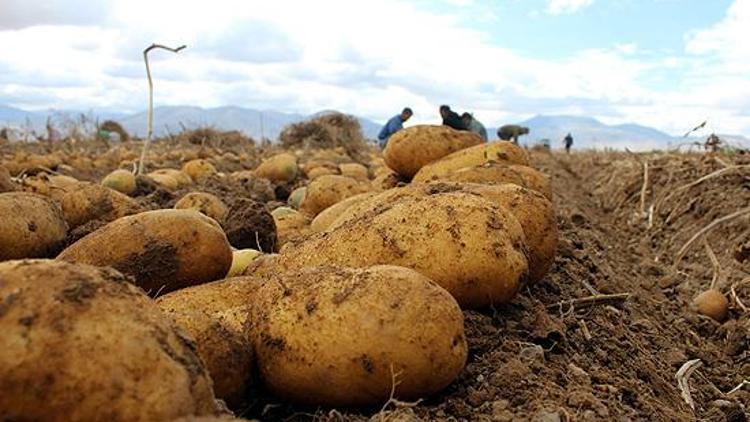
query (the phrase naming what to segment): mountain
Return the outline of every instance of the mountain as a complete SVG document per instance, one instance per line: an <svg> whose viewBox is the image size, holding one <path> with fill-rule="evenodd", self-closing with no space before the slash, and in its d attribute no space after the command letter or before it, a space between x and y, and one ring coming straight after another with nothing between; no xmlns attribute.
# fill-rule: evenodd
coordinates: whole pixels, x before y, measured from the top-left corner
<svg viewBox="0 0 750 422"><path fill-rule="evenodd" d="M566 134L571 133L574 138L574 148L605 148L638 150L661 149L687 142L703 141L705 135L688 138L676 137L652 128L632 123L608 125L590 117L558 115L554 116L538 115L517 124L530 127L530 134L521 138L521 144L533 145L543 139L548 139L553 148L560 148ZM276 140L284 127L332 111L328 110L309 115L286 113L270 110L258 110L233 106L204 109L190 106L163 106L154 109L154 136L163 136L180 132L183 128L195 128L203 126L210 126L220 130L239 130L256 139L263 137ZM27 119L37 133L44 133L47 116L52 116L54 122L86 114L92 118L95 114L99 120L116 119L132 134L142 137L146 135L147 113L143 112L132 114L109 112L84 112L73 110L53 110L30 112L15 108L0 105L0 127L6 126L25 127ZM375 140L382 124L357 116L366 138ZM740 135L718 135L733 145L750 147L750 140ZM492 138L498 129L489 126L488 132Z"/></svg>

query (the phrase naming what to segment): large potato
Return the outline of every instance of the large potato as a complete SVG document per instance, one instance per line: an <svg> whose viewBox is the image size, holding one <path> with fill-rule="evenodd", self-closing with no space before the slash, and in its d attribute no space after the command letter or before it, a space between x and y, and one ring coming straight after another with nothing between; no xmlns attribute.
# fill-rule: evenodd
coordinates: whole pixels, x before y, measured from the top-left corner
<svg viewBox="0 0 750 422"><path fill-rule="evenodd" d="M107 222L143 211L142 207L132 198L112 189L94 183L80 182L61 197L61 204L64 216L70 227L74 228L93 220L101 220Z"/></svg>
<svg viewBox="0 0 750 422"><path fill-rule="evenodd" d="M12 259L52 257L61 249L66 238L68 227L58 206L46 197L31 193L17 192L0 193L0 215L2 219L0 226L0 261Z"/></svg>
<svg viewBox="0 0 750 422"><path fill-rule="evenodd" d="M310 227L313 232L320 232L324 231L343 213L350 207L368 199L375 195L373 191L352 196L341 201L327 208L317 215L312 221Z"/></svg>
<svg viewBox="0 0 750 422"><path fill-rule="evenodd" d="M436 180L453 172L468 167L472 167L489 162L498 162L506 164L515 164L529 166L529 161L528 156L522 148L512 142L504 141L495 141L497 142L485 143L464 149L446 156L437 161L428 164L421 168L417 174L413 177L413 182L426 182L432 180Z"/></svg>
<svg viewBox="0 0 750 422"><path fill-rule="evenodd" d="M297 159L294 155L287 153L281 153L283 154L278 154L265 160L256 168L254 173L256 176L265 178L275 182L290 182L297 178L299 170L297 164Z"/></svg>
<svg viewBox="0 0 750 422"><path fill-rule="evenodd" d="M145 421L168 420L185 415L214 413L218 410L213 396L211 380L195 350L195 344L137 288L129 284L126 278L114 270L54 261L12 261L0 264L0 301L3 305L0 315L0 420L97 421Z"/></svg>
<svg viewBox="0 0 750 422"><path fill-rule="evenodd" d="M390 137L383 154L386 165L399 174L410 179L424 166L459 150L483 143L483 139L474 133L466 131L457 131L446 126L419 125L400 130Z"/></svg>
<svg viewBox="0 0 750 422"><path fill-rule="evenodd" d="M518 165L507 165L496 163L487 163L482 165L473 167L465 168L449 174L440 178L440 180L468 183L491 184L498 184L513 183L539 192L552 201L552 191L549 179L546 175L530 167Z"/></svg>
<svg viewBox="0 0 750 422"><path fill-rule="evenodd" d="M384 204L334 229L313 235L301 242L286 244L276 264L263 272L271 272L278 269L308 267L324 265L340 265L354 267L366 267L379 264L397 265L411 268L428 277L450 292L464 308L479 308L495 303L510 301L527 278L528 270L524 232L518 221L510 212L475 194L452 192L417 198L404 198L397 202Z"/></svg>
<svg viewBox="0 0 750 422"><path fill-rule="evenodd" d="M184 196L174 204L174 209L192 209L200 212L205 215L212 218L218 222L223 223L230 209L216 196L205 192L191 192Z"/></svg>
<svg viewBox="0 0 750 422"><path fill-rule="evenodd" d="M314 216L330 206L342 200L355 195L366 192L369 188L369 184L360 182L354 179L348 177L335 175L325 175L313 180L308 186L303 200L300 205L300 210L312 216Z"/></svg>
<svg viewBox="0 0 750 422"><path fill-rule="evenodd" d="M163 293L189 286L223 278L227 273L232 263L232 252L226 236L217 222L193 210L156 210L122 218L110 223L79 240L64 250L57 258L66 261L101 266L110 266L134 278L137 285L152 294Z"/></svg>
<svg viewBox="0 0 750 422"><path fill-rule="evenodd" d="M245 398L252 383L252 372L254 361L253 350L242 329L247 318L248 307L254 302L254 295L262 283L258 280L248 277L236 277L175 291L157 299L157 304L196 340L198 353L205 363L213 382L216 396L223 399L232 405L240 403Z"/></svg>
<svg viewBox="0 0 750 422"><path fill-rule="evenodd" d="M248 332L256 351L261 377L269 390L285 400L311 405L342 406L359 406L381 404L389 399L395 376L398 382L395 389L395 397L402 399L422 398L440 391L452 382L464 367L467 355L462 314L454 299L445 291L425 277L409 269L392 266L376 266L365 269L354 269L335 267L309 268L275 276L258 290L256 305L251 307L248 323Z"/></svg>
<svg viewBox="0 0 750 422"><path fill-rule="evenodd" d="M553 262L558 236L555 211L553 204L538 192L513 184L493 185L447 182L435 182L427 184L415 184L381 193L354 204L345 210L327 228L332 230L371 211L397 202L405 198L417 198L449 192L462 192L481 196L497 205L505 208L513 214L522 226L525 236L528 250L530 281L535 282L540 280L549 270Z"/></svg>

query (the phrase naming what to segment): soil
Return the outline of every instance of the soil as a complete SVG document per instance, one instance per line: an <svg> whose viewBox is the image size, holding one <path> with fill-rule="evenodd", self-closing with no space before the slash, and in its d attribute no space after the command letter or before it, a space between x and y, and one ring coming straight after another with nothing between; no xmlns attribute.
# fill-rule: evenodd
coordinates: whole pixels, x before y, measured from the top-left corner
<svg viewBox="0 0 750 422"><path fill-rule="evenodd" d="M542 281L524 289L511 304L483 312L464 312L470 350L467 366L459 378L441 394L416 404L393 402L381 409L322 409L293 407L257 392L258 399L235 410L238 416L268 420L305 421L407 421L428 420L465 421L643 421L746 421L750 404L750 388L726 395L750 376L750 316L735 303L723 324L697 314L691 306L692 299L711 284L714 273L704 245L696 242L674 270L673 262L680 248L699 230L717 218L750 206L750 179L747 169L732 170L683 191L676 189L726 166L750 164L749 157L737 156L595 153L564 154L532 152L533 164L552 177L561 238L553 270ZM741 217L718 226L706 236L722 268L715 287L725 293L750 274L749 264L735 259L750 241L750 221ZM688 380L695 411L682 398L675 376L685 362L699 358L702 364ZM566 301L596 295L622 294L609 301L566 305ZM737 292L744 304L750 303L750 287ZM648 208L661 200L655 212L649 229ZM649 162L649 181L644 192L644 165ZM641 192L646 206L641 214Z"/></svg>

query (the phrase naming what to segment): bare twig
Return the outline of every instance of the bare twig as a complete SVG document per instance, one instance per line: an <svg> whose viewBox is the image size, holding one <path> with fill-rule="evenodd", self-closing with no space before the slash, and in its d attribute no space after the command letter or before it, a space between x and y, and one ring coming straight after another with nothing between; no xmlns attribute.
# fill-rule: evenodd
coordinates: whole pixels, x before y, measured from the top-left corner
<svg viewBox="0 0 750 422"><path fill-rule="evenodd" d="M585 321L583 320L579 320L579 324L583 335L586 340L589 341L593 338L589 330Z"/></svg>
<svg viewBox="0 0 750 422"><path fill-rule="evenodd" d="M750 385L750 381L746 380L742 380L744 381L738 385L726 394L728 396L733 394L741 390L746 386Z"/></svg>
<svg viewBox="0 0 750 422"><path fill-rule="evenodd" d="M563 301L553 304L547 306L547 309L578 308L580 309L605 304L620 302L627 300L632 295L629 293L622 293L618 294L602 294L586 297Z"/></svg>
<svg viewBox="0 0 750 422"><path fill-rule="evenodd" d="M692 182L685 185L679 187L671 191L667 196L662 199L657 203L655 208L658 209L662 204L675 195L681 192L691 188L711 179L722 175L726 173L734 170L738 170L750 168L750 165L735 165L737 166L732 166L721 169L704 176Z"/></svg>
<svg viewBox="0 0 750 422"><path fill-rule="evenodd" d="M703 242L707 255L708 255L712 265L713 277L710 285L710 289L715 289L716 283L719 278L721 271L721 267L719 262L717 258L709 244L706 238L703 238Z"/></svg>
<svg viewBox="0 0 750 422"><path fill-rule="evenodd" d="M185 44L176 48L167 47L159 44L152 44L143 51L144 60L146 67L149 86L149 104L147 126L147 137L144 143L139 163L137 175L143 174L143 165L145 160L147 149L152 138L153 126L153 83L148 58L148 53L154 49L162 49L176 53L186 48Z"/></svg>
<svg viewBox="0 0 750 422"><path fill-rule="evenodd" d="M695 404L690 393L689 380L690 377L695 370L702 366L702 361L699 359L695 359L687 362L680 368L676 374L677 383L682 397L690 407L693 410L695 410Z"/></svg>
<svg viewBox="0 0 750 422"><path fill-rule="evenodd" d="M732 284L730 288L730 294L732 301L736 307L740 308L745 314L750 311L746 305L742 301L737 293L737 289L747 284L750 284L750 277L744 279L737 283Z"/></svg>
<svg viewBox="0 0 750 422"><path fill-rule="evenodd" d="M745 215L750 213L750 207L747 207L736 212L715 220L700 230L692 237L687 241L679 251L672 268L676 268L679 264L690 246L699 238L720 224Z"/></svg>
<svg viewBox="0 0 750 422"><path fill-rule="evenodd" d="M641 189L640 200L640 216L644 216L646 212L646 196L648 188L649 176L649 162L645 161L643 164L643 184Z"/></svg>

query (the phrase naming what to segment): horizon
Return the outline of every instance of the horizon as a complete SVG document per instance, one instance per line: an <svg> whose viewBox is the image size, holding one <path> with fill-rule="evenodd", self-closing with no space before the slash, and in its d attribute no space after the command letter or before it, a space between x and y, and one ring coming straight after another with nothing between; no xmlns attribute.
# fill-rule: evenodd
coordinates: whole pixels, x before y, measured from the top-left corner
<svg viewBox="0 0 750 422"><path fill-rule="evenodd" d="M750 135L750 49L744 40L750 20L750 0L720 0L698 3L681 0L546 0L477 2L472 0L408 1L388 0L379 4L324 1L312 5L283 1L268 4L258 1L216 0L211 3L169 0L153 4L140 0L62 0L32 5L21 0L5 0L0 21L0 103L25 110L76 109L132 114L146 109L148 93L142 50L155 41L169 46L188 45L179 55L157 50L150 54L155 106L236 107L306 115L329 108L382 123L407 105L416 110L411 124L436 122L438 104L447 103L457 110L471 112L488 127L523 121L538 115L592 117L608 125L635 123L675 136L708 119L707 132ZM178 6L180 18L162 19Z"/></svg>

